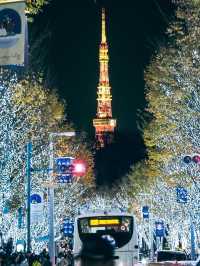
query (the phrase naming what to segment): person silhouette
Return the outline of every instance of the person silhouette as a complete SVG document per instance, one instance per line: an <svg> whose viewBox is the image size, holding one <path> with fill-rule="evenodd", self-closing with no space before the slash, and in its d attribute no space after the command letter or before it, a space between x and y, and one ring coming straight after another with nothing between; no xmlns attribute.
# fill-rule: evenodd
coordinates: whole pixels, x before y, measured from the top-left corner
<svg viewBox="0 0 200 266"><path fill-rule="evenodd" d="M115 249L113 245L108 241L108 239L100 237L96 237L98 238L88 240L84 243L79 255L78 255L74 258L75 262L74 266L114 266L115 264L115 260L119 257L115 256Z"/></svg>
<svg viewBox="0 0 200 266"><path fill-rule="evenodd" d="M7 32L2 22L0 25L0 37L6 36L7 34Z"/></svg>

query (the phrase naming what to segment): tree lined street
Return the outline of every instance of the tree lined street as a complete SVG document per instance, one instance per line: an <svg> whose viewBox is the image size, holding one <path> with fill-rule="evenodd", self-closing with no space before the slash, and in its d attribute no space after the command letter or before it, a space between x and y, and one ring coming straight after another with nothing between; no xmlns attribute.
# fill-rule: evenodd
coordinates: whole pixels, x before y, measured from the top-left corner
<svg viewBox="0 0 200 266"><path fill-rule="evenodd" d="M113 265L117 266L150 265L192 265L199 266L200 244L200 146L199 141L200 123L200 48L199 44L200 32L200 0L170 1L162 7L159 0L151 1L165 20L166 31L162 40L155 48L152 58L144 68L144 88L145 106L137 111L136 129L142 140L140 150L126 146L127 140L118 145L118 121L112 117L112 97L109 79L109 46L112 38L106 37L106 29L112 4L99 1L92 3L101 14L102 35L99 50L99 81L97 89L97 113L94 119L96 137L90 138L90 132L81 131L68 114L68 103L51 77L53 68L45 61L51 59L50 49L46 41L53 38L52 24L37 26L43 13L50 14L51 8L55 8L55 1L32 0L0 0L0 176L0 266L22 265L43 266L79 265L76 261L91 252L92 257L108 254L98 254L107 240L112 260L115 252L119 258ZM162 9L168 4L173 11L169 19ZM84 112L77 103L78 116L84 116ZM127 258L122 256L129 243L132 248L127 250ZM80 241L80 254L75 254ZM80 44L80 54L86 52ZM71 90L69 84L65 84L67 91ZM123 246L122 255L117 254ZM28 32L31 40L29 47ZM134 136L130 135L133 144ZM42 32L36 36L37 30ZM73 21L69 27L73 28Z"/></svg>

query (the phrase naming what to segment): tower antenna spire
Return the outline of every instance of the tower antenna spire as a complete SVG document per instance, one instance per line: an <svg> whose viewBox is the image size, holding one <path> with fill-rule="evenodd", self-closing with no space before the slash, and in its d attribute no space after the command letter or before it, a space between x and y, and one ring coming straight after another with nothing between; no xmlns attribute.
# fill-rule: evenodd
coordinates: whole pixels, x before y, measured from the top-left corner
<svg viewBox="0 0 200 266"><path fill-rule="evenodd" d="M101 41L102 43L106 43L106 19L105 12L105 8L102 8L102 37Z"/></svg>
<svg viewBox="0 0 200 266"><path fill-rule="evenodd" d="M97 111L96 118L92 120L95 128L96 144L96 148L99 149L105 147L113 141L115 126L116 128L116 119L112 119L112 103L111 105L112 98L111 89L109 81L109 74L108 67L109 61L108 46L106 36L106 23L105 8L102 8L102 31L101 42L99 48L99 62L100 68L99 77L99 81L97 89Z"/></svg>

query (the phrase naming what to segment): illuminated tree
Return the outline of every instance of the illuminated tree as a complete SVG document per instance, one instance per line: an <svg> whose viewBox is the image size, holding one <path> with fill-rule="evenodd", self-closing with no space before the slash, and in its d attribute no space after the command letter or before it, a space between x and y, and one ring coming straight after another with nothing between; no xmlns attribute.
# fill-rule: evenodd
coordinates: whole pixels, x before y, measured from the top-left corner
<svg viewBox="0 0 200 266"><path fill-rule="evenodd" d="M146 96L148 103L148 111L153 114L153 118L144 131L144 139L147 147L149 160L148 162L150 167L154 168L155 174L155 178L159 174L169 180L174 179L181 182L186 181L188 173L192 173L193 177L197 177L197 173L199 168L197 164L191 163L190 166L183 163L184 156L188 154L194 154L199 152L198 128L200 101L199 85L200 53L198 42L200 31L200 24L198 18L199 2L183 1L177 11L177 21L171 25L168 31L171 40L170 45L166 48L161 48L147 69L145 74L146 84Z"/></svg>
<svg viewBox="0 0 200 266"><path fill-rule="evenodd" d="M171 24L168 30L168 45L160 49L152 60L145 73L146 89L146 97L148 105L147 111L151 113L152 117L151 121L144 129L144 139L148 154L146 176L154 181L153 185L143 187L138 195L139 198L137 207L140 208L144 203L144 194L148 195L148 204L152 206L151 210L155 219L164 219L169 225L170 231L170 236L176 236L176 242L178 238L178 232L184 240L185 244L188 249L189 231L189 227L192 221L196 228L196 235L199 236L199 230L197 225L199 221L198 213L199 205L198 199L200 190L199 173L199 164L194 162L187 164L183 160L186 155L200 154L199 139L200 83L199 77L200 67L200 49L198 41L200 34L200 24L199 19L200 1L187 1L179 1L176 14L177 18L175 22ZM176 202L176 186L184 186L188 191L189 197L188 203L184 205ZM172 243L173 246L178 244ZM180 225L183 225L181 230Z"/></svg>
<svg viewBox="0 0 200 266"><path fill-rule="evenodd" d="M28 13L32 15L34 15L41 11L44 5L45 5L51 1L47 0L27 0L26 3L27 7L26 8Z"/></svg>
<svg viewBox="0 0 200 266"><path fill-rule="evenodd" d="M22 237L25 233L25 229L18 230L17 226L16 211L20 206L25 207L26 184L25 173L26 159L25 146L31 140L33 145L32 164L32 168L44 170L45 171L32 172L32 191L41 191L46 194L45 182L48 177L48 172L44 169L47 169L49 164L49 132L59 132L73 130L72 126L66 122L64 111L64 106L57 98L56 93L44 88L41 78L32 74L26 75L9 71L1 70L0 78L0 160L1 177L0 179L0 198L1 218L0 229L7 237L11 236L16 239L20 236ZM61 155L71 155L76 158L80 157L86 161L87 167L86 177L82 180L77 180L76 186L69 185L66 191L66 186L56 188L55 195L56 220L63 218L63 216L74 213L82 200L82 196L87 194L93 182L93 158L84 136L82 135L77 137L69 143L61 139L56 139L56 145L57 153ZM33 230L35 235L43 231L47 228L47 216L45 220ZM45 208L44 212L47 214L47 199L45 199Z"/></svg>

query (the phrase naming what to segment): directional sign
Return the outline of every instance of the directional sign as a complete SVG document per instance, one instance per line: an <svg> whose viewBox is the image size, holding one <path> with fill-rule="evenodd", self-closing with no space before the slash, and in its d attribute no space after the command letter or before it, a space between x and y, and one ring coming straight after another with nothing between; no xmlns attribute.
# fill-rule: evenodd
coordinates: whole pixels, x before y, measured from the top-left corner
<svg viewBox="0 0 200 266"><path fill-rule="evenodd" d="M72 174L72 166L73 168L72 163L74 158L72 157L59 157L55 159L55 173L59 175L68 175Z"/></svg>
<svg viewBox="0 0 200 266"><path fill-rule="evenodd" d="M70 175L60 175L56 176L56 179L57 183L61 184L66 183L72 183L72 181L73 177Z"/></svg>
<svg viewBox="0 0 200 266"><path fill-rule="evenodd" d="M176 188L177 198L177 202L180 203L187 203L188 193L187 195L187 190L183 187L178 187Z"/></svg>

